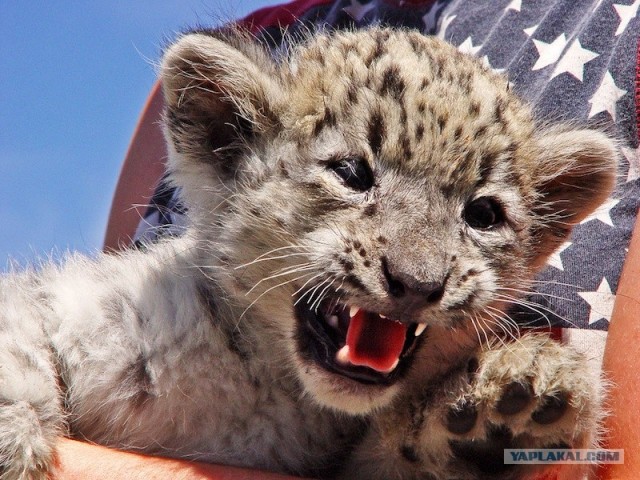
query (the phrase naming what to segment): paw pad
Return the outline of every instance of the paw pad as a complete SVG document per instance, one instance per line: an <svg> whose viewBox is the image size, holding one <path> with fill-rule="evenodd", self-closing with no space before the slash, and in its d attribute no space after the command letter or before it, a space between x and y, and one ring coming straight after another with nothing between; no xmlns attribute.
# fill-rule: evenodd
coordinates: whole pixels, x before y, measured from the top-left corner
<svg viewBox="0 0 640 480"><path fill-rule="evenodd" d="M472 430L476 423L478 417L478 413L475 405L469 401L465 401L460 404L450 409L446 418L446 426L449 431L455 434L463 434Z"/></svg>
<svg viewBox="0 0 640 480"><path fill-rule="evenodd" d="M450 441L450 445L453 453L457 458L468 464L472 465L477 469L484 474L498 474L506 471L514 466L504 463L504 448L512 448L513 444L513 437L511 432L506 427L496 427L489 430L487 438L483 440L459 441Z"/></svg>
<svg viewBox="0 0 640 480"><path fill-rule="evenodd" d="M419 461L419 457L417 452L415 448L409 445L405 445L400 448L400 452L403 458L409 462L411 463L415 463Z"/></svg>
<svg viewBox="0 0 640 480"><path fill-rule="evenodd" d="M518 413L525 409L530 403L534 395L533 389L531 385L518 382L513 382L506 386L500 399L497 404L496 409L501 415L513 415Z"/></svg>
<svg viewBox="0 0 640 480"><path fill-rule="evenodd" d="M532 413L532 419L537 423L543 425L548 425L556 422L564 415L568 407L568 395L565 393L561 393L555 396L545 396L542 401L541 405Z"/></svg>

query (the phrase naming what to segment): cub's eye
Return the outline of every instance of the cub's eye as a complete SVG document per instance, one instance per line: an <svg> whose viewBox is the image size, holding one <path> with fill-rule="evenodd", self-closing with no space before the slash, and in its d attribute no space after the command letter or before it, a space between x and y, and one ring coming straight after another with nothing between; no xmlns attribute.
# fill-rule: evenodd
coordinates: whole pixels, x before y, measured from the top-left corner
<svg viewBox="0 0 640 480"><path fill-rule="evenodd" d="M373 173L368 164L364 159L356 157L349 157L344 159L334 160L326 166L335 173L343 182L347 187L360 192L366 191L373 187L374 181Z"/></svg>
<svg viewBox="0 0 640 480"><path fill-rule="evenodd" d="M500 204L494 199L490 197L481 197L467 204L463 213L463 217L466 223L471 227L475 229L489 229L503 224L505 220L504 212Z"/></svg>

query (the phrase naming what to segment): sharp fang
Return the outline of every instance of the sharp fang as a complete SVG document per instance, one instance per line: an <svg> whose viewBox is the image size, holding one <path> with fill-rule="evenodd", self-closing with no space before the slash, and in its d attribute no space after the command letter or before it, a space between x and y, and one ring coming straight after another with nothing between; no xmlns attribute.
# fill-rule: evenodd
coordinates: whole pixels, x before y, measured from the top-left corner
<svg viewBox="0 0 640 480"><path fill-rule="evenodd" d="M349 346L345 345L337 352L336 357L336 361L340 364L344 366L347 366L351 364L351 363L349 359Z"/></svg>
<svg viewBox="0 0 640 480"><path fill-rule="evenodd" d="M350 309L349 314L350 318L353 318L359 311L361 309L355 306L351 306Z"/></svg>
<svg viewBox="0 0 640 480"><path fill-rule="evenodd" d="M419 323L415 331L415 337L417 337L421 335L425 330L427 328L427 324L425 323Z"/></svg>
<svg viewBox="0 0 640 480"><path fill-rule="evenodd" d="M384 319L388 319L387 318L385 315L381 314L379 314L379 317Z"/></svg>

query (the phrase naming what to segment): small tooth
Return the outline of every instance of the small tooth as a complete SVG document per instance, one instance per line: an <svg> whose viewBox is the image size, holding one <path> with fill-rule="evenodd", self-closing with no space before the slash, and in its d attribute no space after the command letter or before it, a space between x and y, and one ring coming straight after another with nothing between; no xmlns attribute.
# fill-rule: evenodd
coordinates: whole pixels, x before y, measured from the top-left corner
<svg viewBox="0 0 640 480"><path fill-rule="evenodd" d="M415 331L415 336L417 337L421 335L425 330L427 328L427 324L425 323L419 323Z"/></svg>
<svg viewBox="0 0 640 480"><path fill-rule="evenodd" d="M336 356L336 360L339 364L344 365L350 365L351 363L349 359L349 346L345 345L337 352Z"/></svg>
<svg viewBox="0 0 640 480"><path fill-rule="evenodd" d="M379 314L379 317L384 319L388 319L387 318L385 315L381 314Z"/></svg>
<svg viewBox="0 0 640 480"><path fill-rule="evenodd" d="M327 320L329 325L334 328L338 328L339 323L339 319L337 315L330 315Z"/></svg>
<svg viewBox="0 0 640 480"><path fill-rule="evenodd" d="M358 313L360 309L359 308L355 306L352 306L350 307L349 316L352 318Z"/></svg>

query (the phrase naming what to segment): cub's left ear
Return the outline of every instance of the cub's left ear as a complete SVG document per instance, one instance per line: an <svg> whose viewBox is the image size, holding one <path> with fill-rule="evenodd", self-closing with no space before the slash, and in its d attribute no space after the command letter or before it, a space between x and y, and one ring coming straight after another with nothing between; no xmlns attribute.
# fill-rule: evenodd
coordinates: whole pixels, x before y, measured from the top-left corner
<svg viewBox="0 0 640 480"><path fill-rule="evenodd" d="M618 151L616 142L603 133L595 130L581 129L572 129L568 127L557 127L539 132L537 143L538 147L536 173L536 189L539 196L535 210L540 222L534 234L538 235L537 247L544 259L565 241L574 226L584 219L609 197L615 185L617 175Z"/></svg>

